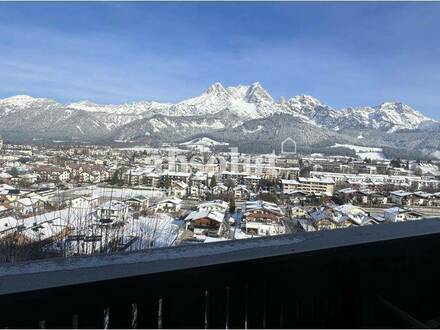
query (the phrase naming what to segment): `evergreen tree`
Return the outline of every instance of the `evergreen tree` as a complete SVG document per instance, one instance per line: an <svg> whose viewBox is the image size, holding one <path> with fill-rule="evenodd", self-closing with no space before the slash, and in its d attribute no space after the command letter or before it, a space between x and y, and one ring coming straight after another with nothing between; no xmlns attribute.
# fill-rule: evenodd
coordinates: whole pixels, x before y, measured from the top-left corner
<svg viewBox="0 0 440 330"><path fill-rule="evenodd" d="M235 187L235 183L232 179L228 179L225 184L226 186L226 188L227 186L229 190L233 189Z"/></svg>
<svg viewBox="0 0 440 330"><path fill-rule="evenodd" d="M16 167L13 167L9 172L9 173L12 177L16 177L20 174L19 173Z"/></svg>
<svg viewBox="0 0 440 330"><path fill-rule="evenodd" d="M215 175L214 174L211 178L210 185L211 188L216 186L217 184Z"/></svg>
<svg viewBox="0 0 440 330"><path fill-rule="evenodd" d="M390 164L392 167L399 168L401 167L401 162L399 158L395 159L392 159L390 162Z"/></svg>
<svg viewBox="0 0 440 330"><path fill-rule="evenodd" d="M229 202L229 211L230 213L234 213L236 209L235 199L232 195Z"/></svg>
<svg viewBox="0 0 440 330"><path fill-rule="evenodd" d="M163 180L163 184L162 182L163 188L165 188L167 189L171 187L171 178L167 175L166 175Z"/></svg>
<svg viewBox="0 0 440 330"><path fill-rule="evenodd" d="M114 185L119 184L120 180L119 177L120 171L118 168L114 173L111 179L111 184Z"/></svg>

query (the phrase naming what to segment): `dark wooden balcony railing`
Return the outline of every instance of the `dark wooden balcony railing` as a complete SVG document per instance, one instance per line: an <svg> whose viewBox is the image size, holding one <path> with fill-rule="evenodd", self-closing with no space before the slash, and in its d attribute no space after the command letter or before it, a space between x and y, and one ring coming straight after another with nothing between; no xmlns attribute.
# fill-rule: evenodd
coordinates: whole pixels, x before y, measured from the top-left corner
<svg viewBox="0 0 440 330"><path fill-rule="evenodd" d="M301 234L149 250L140 252L55 259L0 266L0 326L12 328L192 328L377 327L434 327L440 314L437 303L440 290L440 220L422 220L398 224L387 224Z"/></svg>

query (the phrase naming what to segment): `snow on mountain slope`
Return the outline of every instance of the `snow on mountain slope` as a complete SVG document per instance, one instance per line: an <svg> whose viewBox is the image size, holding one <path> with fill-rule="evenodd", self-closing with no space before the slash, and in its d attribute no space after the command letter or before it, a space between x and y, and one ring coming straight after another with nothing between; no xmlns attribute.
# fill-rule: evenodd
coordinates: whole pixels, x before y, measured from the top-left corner
<svg viewBox="0 0 440 330"><path fill-rule="evenodd" d="M275 102L266 90L257 82L249 86L240 85L236 87L230 87L226 88L218 82L211 86L201 95L197 97L182 101L171 107L164 113L168 115L181 116L207 115L216 113L225 110L227 110L245 119L252 119L265 117L281 111L281 106Z"/></svg>
<svg viewBox="0 0 440 330"><path fill-rule="evenodd" d="M386 159L382 148L372 147L359 146L355 145L343 144L336 143L332 148L336 148L341 147L349 149L354 150L356 153L361 159L365 159L365 158L377 160L382 160Z"/></svg>
<svg viewBox="0 0 440 330"><path fill-rule="evenodd" d="M102 112L110 114L127 115L145 115L149 113L152 115L167 109L173 104L169 103L150 102L148 101L134 102L122 104L99 104L89 101L81 101L76 103L72 103L65 105L69 108L91 112Z"/></svg>
<svg viewBox="0 0 440 330"><path fill-rule="evenodd" d="M385 102L378 106L374 107L345 108L338 111L322 104L316 99L310 96L303 95L297 96L289 100L288 104L291 110L307 117L318 125L338 131L345 129L379 129L392 132L402 129L415 129L421 127L428 127L428 124L432 125L437 122L428 118L409 106L398 102Z"/></svg>
<svg viewBox="0 0 440 330"><path fill-rule="evenodd" d="M198 134L209 134L213 132L223 130L229 127L234 127L241 124L240 118L230 113L218 114L202 116L169 116L159 115L149 118L144 118L130 123L114 130L112 138L120 140L131 140L142 141L148 143L154 143L178 141L189 138Z"/></svg>
<svg viewBox="0 0 440 330"><path fill-rule="evenodd" d="M199 138L196 138L186 142L180 143L180 145L196 145L211 146L228 145L228 143L224 142L220 142L207 137L203 137Z"/></svg>
<svg viewBox="0 0 440 330"><path fill-rule="evenodd" d="M230 95L235 98L238 99L244 99L246 96L249 86L245 85L240 85L236 86L231 86L226 88Z"/></svg>
<svg viewBox="0 0 440 330"><path fill-rule="evenodd" d="M5 107L23 108L27 108L33 106L39 106L44 105L55 104L56 102L52 100L44 98L34 98L30 96L26 95L17 95L8 98L2 99L0 99L0 106Z"/></svg>
<svg viewBox="0 0 440 330"><path fill-rule="evenodd" d="M80 110L94 114L95 118L103 122L108 129L123 126L133 121L158 115L173 116L204 116L226 111L230 112L246 120L268 117L278 113L287 113L304 120L333 130L350 129L381 129L391 132L401 129L415 129L419 127L425 128L438 126L438 122L431 120L407 105L397 102L387 102L375 107L344 108L339 111L323 104L316 98L306 95L295 96L287 101L283 98L278 102L257 82L250 85L240 85L225 88L222 84L217 82L212 85L201 95L175 104L150 101L133 102L122 104L99 104L87 101L65 104L61 104L49 99L39 98L34 98L24 95L20 95L0 100L0 116L4 116L11 112L27 110L42 110L55 109L64 111L71 110Z"/></svg>
<svg viewBox="0 0 440 330"><path fill-rule="evenodd" d="M60 104L52 100L44 98L34 98L30 96L26 95L18 95L4 99L0 99L0 117L19 111L40 110L45 110L55 108Z"/></svg>
<svg viewBox="0 0 440 330"><path fill-rule="evenodd" d="M311 96L307 95L300 95L292 98L287 101L290 108L294 111L309 117L313 115L314 111L318 108L323 106L322 105L319 100Z"/></svg>
<svg viewBox="0 0 440 330"><path fill-rule="evenodd" d="M375 107L346 108L339 111L335 111L330 114L330 118L322 117L320 123L325 124L333 123L334 126L340 129L378 129L393 132L402 129L415 129L424 123L433 120L431 120L407 105L397 102L387 102Z"/></svg>
<svg viewBox="0 0 440 330"><path fill-rule="evenodd" d="M418 127L422 122L430 120L419 112L414 110L410 106L403 104L399 102L386 102L374 108L375 110L374 114L370 117L375 124L380 128L388 128L393 131L399 129L414 129Z"/></svg>
<svg viewBox="0 0 440 330"><path fill-rule="evenodd" d="M11 130L18 135L26 136L30 134L41 136L49 133L52 137L81 136L88 138L108 137L117 138L121 136L125 138L143 136L156 136L162 140L172 136L177 138L188 137L196 132L201 133L219 130L231 130L241 125L240 134L249 135L258 133L264 135L271 120L263 121L261 125L253 127L244 124L251 120L266 119L281 115L286 125L296 125L300 122L306 123L305 127L325 128L343 135L348 130L379 130L385 133L394 133L400 130L440 130L440 123L426 117L409 106L398 102L387 102L375 107L361 107L336 110L322 103L316 98L306 95L295 96L287 100L282 97L278 102L257 82L250 85L242 85L225 87L217 81L199 96L176 103L162 103L151 101L144 101L119 104L99 104L89 101L64 104L48 99L19 95L0 100L0 133Z"/></svg>

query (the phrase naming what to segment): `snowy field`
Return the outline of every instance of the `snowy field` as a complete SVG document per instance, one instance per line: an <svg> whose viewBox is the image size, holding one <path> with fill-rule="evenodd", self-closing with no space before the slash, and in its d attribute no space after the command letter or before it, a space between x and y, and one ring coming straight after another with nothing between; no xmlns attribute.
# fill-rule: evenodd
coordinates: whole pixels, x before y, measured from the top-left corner
<svg viewBox="0 0 440 330"><path fill-rule="evenodd" d="M228 145L228 143L224 142L219 142L214 140L207 137L201 137L203 138L198 138L179 144L182 145L201 145L209 147L209 146Z"/></svg>
<svg viewBox="0 0 440 330"><path fill-rule="evenodd" d="M361 146L346 144L338 144L338 143L331 147L334 148L341 147L345 148L350 149L356 152L357 156L361 158L362 159L369 158L367 159L378 160L386 160L386 158L383 152L383 148L373 147L369 147Z"/></svg>
<svg viewBox="0 0 440 330"><path fill-rule="evenodd" d="M100 197L119 199L128 199L134 197L138 197L161 198L165 196L164 192L158 189L142 189L128 188L106 187L90 186L82 187L74 188L64 191L60 191L60 195L66 196L82 196L91 193Z"/></svg>
<svg viewBox="0 0 440 330"><path fill-rule="evenodd" d="M177 238L178 233L181 222L175 220L167 214L163 213L157 213L148 217L140 217L129 222L125 228L126 238L135 237L136 239L132 245L127 249L130 251L150 248L153 247L165 247L173 245L173 244Z"/></svg>
<svg viewBox="0 0 440 330"><path fill-rule="evenodd" d="M37 241L54 236L59 233L64 229L71 228L71 235L77 235L89 237L96 236L97 240L68 240L65 246L67 254L77 253L82 254L88 254L97 252L99 248L105 246L109 241L121 240L121 244L127 246L123 250L133 251L141 249L156 247L165 247L173 245L177 237L181 223L169 215L162 213L157 213L150 216L143 216L136 218L130 218L124 222L122 227L111 228L107 231L98 226L99 222L96 217L96 212L86 201L79 207L68 208L35 216L20 220L26 228L22 233L31 239Z"/></svg>

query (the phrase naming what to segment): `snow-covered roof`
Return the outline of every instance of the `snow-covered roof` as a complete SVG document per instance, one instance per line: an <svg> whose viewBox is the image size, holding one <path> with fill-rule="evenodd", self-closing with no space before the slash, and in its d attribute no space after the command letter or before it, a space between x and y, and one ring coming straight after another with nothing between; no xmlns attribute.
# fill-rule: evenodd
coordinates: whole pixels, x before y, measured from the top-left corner
<svg viewBox="0 0 440 330"><path fill-rule="evenodd" d="M123 210L127 208L127 204L123 202L114 200L110 201L108 201L102 204L97 208L101 209L106 210L118 211Z"/></svg>
<svg viewBox="0 0 440 330"><path fill-rule="evenodd" d="M226 170L221 172L223 173L221 174L225 175L246 176L248 175L247 172L240 172L228 171Z"/></svg>
<svg viewBox="0 0 440 330"><path fill-rule="evenodd" d="M298 177L298 181L301 183L314 183L329 184L333 184L336 183L332 180L334 179L324 177L320 178L316 177L307 178L303 177Z"/></svg>
<svg viewBox="0 0 440 330"><path fill-rule="evenodd" d="M379 220L375 217L368 216L363 218L362 219L361 225L376 224L381 223L379 222L383 221L383 218Z"/></svg>
<svg viewBox="0 0 440 330"><path fill-rule="evenodd" d="M144 202L149 200L149 198L144 196L135 196L137 197L132 197L128 199L124 200L127 202Z"/></svg>
<svg viewBox="0 0 440 330"><path fill-rule="evenodd" d="M244 178L244 179L255 180L260 180L261 178L261 176L255 175L249 175L245 177Z"/></svg>
<svg viewBox="0 0 440 330"><path fill-rule="evenodd" d="M339 193L346 194L350 194L358 192L358 190L351 188L346 188L338 190Z"/></svg>
<svg viewBox="0 0 440 330"><path fill-rule="evenodd" d="M194 173L191 178L193 180L206 180L210 175L210 173L199 171L195 173Z"/></svg>
<svg viewBox="0 0 440 330"><path fill-rule="evenodd" d="M126 174L130 174L133 176L139 176L148 174L152 172L154 172L155 168L153 167L140 167L138 168L137 168L129 170L126 171Z"/></svg>
<svg viewBox="0 0 440 330"><path fill-rule="evenodd" d="M283 179L281 180L282 184L291 184L295 185L300 183L296 180L292 179Z"/></svg>
<svg viewBox="0 0 440 330"><path fill-rule="evenodd" d="M208 208L217 207L222 208L226 210L229 207L229 203L225 201L221 200L214 200L199 204L198 207L199 210Z"/></svg>
<svg viewBox="0 0 440 330"><path fill-rule="evenodd" d="M354 223L358 225L359 225L363 224L368 217L367 213L361 209L353 206L349 204L345 204L339 209L339 213L336 214L334 218L337 222L348 220L350 220Z"/></svg>
<svg viewBox="0 0 440 330"><path fill-rule="evenodd" d="M165 199L158 202L157 204L166 204L170 203L173 204L177 204L175 205L182 203L182 200L178 198L168 198L170 199Z"/></svg>
<svg viewBox="0 0 440 330"><path fill-rule="evenodd" d="M21 198L15 201L15 202L23 205L27 207L29 207L33 205L37 202L41 200L37 199L36 199L25 197L26 198Z"/></svg>
<svg viewBox="0 0 440 330"><path fill-rule="evenodd" d="M413 194L410 192L405 191L401 190L397 190L399 191L394 191L390 192L390 194L400 197L405 197L410 196Z"/></svg>
<svg viewBox="0 0 440 330"><path fill-rule="evenodd" d="M165 171L162 172L163 177L164 176L176 176L185 177L189 177L193 174L192 173L182 172L177 172L165 170Z"/></svg>
<svg viewBox="0 0 440 330"><path fill-rule="evenodd" d="M243 191L247 192L249 191L247 187L244 185L239 185L233 188L234 191Z"/></svg>
<svg viewBox="0 0 440 330"><path fill-rule="evenodd" d="M360 193L365 195L369 195L378 194L378 192L373 190L367 189L362 189L358 191L360 192Z"/></svg>
<svg viewBox="0 0 440 330"><path fill-rule="evenodd" d="M186 189L188 186L189 185L184 182L180 181L176 181L172 183L175 185L176 185L182 189Z"/></svg>
<svg viewBox="0 0 440 330"><path fill-rule="evenodd" d="M83 200L90 201L95 200L100 198L99 194L93 193L89 195L83 195L79 197L83 199L85 199Z"/></svg>
<svg viewBox="0 0 440 330"><path fill-rule="evenodd" d="M44 221L46 222L42 222L38 223L31 227L23 231L22 230L22 234L32 240L41 240L59 234L62 230L66 228L66 224L54 223L50 221Z"/></svg>
<svg viewBox="0 0 440 330"><path fill-rule="evenodd" d="M324 220L322 219L327 219L333 216L330 210L324 207L319 207L310 213L310 217L315 221Z"/></svg>
<svg viewBox="0 0 440 330"><path fill-rule="evenodd" d="M224 213L213 211L205 210L207 211L194 211L189 214L185 219L185 221L190 221L199 219L204 218L208 218L215 221L220 223L223 222L224 217Z"/></svg>
<svg viewBox="0 0 440 330"><path fill-rule="evenodd" d="M256 200L258 201L249 201L244 203L242 208L244 213L245 212L252 212L259 209L262 209L282 215L283 213L277 204L260 200Z"/></svg>
<svg viewBox="0 0 440 330"><path fill-rule="evenodd" d="M301 227L307 232L311 232L316 231L315 227L306 219L300 218L297 220Z"/></svg>
<svg viewBox="0 0 440 330"><path fill-rule="evenodd" d="M18 226L19 225L18 220L13 217L9 216L0 219L0 232L2 232Z"/></svg>
<svg viewBox="0 0 440 330"><path fill-rule="evenodd" d="M394 207L386 209L385 208L384 212L392 214L399 214L404 213L409 211L409 209L402 208L398 207Z"/></svg>
<svg viewBox="0 0 440 330"><path fill-rule="evenodd" d="M429 198L433 196L433 194L424 192L422 191L417 191L413 193L415 196L423 198Z"/></svg>
<svg viewBox="0 0 440 330"><path fill-rule="evenodd" d="M16 188L7 184L0 184L0 190L15 190Z"/></svg>

